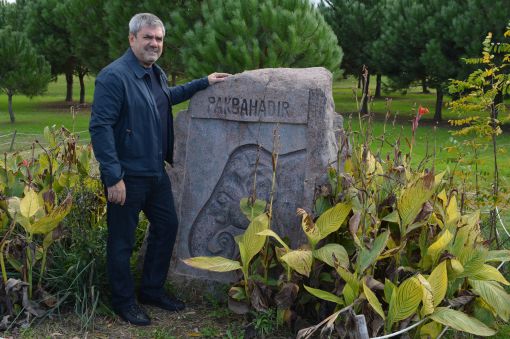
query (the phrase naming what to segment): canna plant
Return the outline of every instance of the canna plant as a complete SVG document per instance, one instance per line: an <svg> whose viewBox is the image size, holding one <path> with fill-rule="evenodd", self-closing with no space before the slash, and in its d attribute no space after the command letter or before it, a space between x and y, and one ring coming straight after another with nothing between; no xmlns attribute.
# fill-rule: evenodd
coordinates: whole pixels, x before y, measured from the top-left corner
<svg viewBox="0 0 510 339"><path fill-rule="evenodd" d="M33 143L30 158L26 159L19 152L9 155L5 154L0 164L0 225L5 229L10 228L3 235L0 245L0 264L2 272L2 280L5 287L11 275L8 269L12 268L18 272L24 282L28 284L28 296L32 298L34 284L33 277L35 268L38 274L37 289L42 290L44 283L43 279L46 268L49 247L62 236L62 222L72 207L72 188L79 184L88 186L95 185L96 180L90 176L91 147L78 145L74 135L64 128L58 129L54 126L44 128L45 147L37 140Z"/></svg>

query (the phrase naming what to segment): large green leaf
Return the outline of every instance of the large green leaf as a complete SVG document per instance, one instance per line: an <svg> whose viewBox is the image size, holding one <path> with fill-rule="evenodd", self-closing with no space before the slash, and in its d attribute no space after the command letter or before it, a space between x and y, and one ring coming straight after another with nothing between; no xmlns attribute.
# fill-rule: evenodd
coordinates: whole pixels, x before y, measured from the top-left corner
<svg viewBox="0 0 510 339"><path fill-rule="evenodd" d="M486 262L503 262L510 261L510 250L492 250L490 251L489 251L486 258Z"/></svg>
<svg viewBox="0 0 510 339"><path fill-rule="evenodd" d="M363 280L363 291L367 299L367 300L373 309L384 319L385 319L385 315L382 306L377 297L367 286Z"/></svg>
<svg viewBox="0 0 510 339"><path fill-rule="evenodd" d="M365 248L364 247L361 251L358 257L357 264L358 270L357 270L359 274L363 274L364 270L374 263L377 259L377 258L385 248L389 238L390 233L389 231L385 231L378 235L374 241L371 251Z"/></svg>
<svg viewBox="0 0 510 339"><path fill-rule="evenodd" d="M473 291L481 297L486 303L492 307L495 311L503 320L507 322L510 316L510 296L497 282L493 281L489 281L475 280L469 279L469 283L472 287Z"/></svg>
<svg viewBox="0 0 510 339"><path fill-rule="evenodd" d="M446 261L443 261L437 265L427 279L430 284L432 290L433 300L433 306L435 307L439 305L445 297L447 291L448 283L448 278L447 274Z"/></svg>
<svg viewBox="0 0 510 339"><path fill-rule="evenodd" d="M303 284L304 287L309 293L318 298L338 304L343 305L344 302L343 299L329 292L323 290L317 289L304 285Z"/></svg>
<svg viewBox="0 0 510 339"><path fill-rule="evenodd" d="M478 247L466 246L462 250L458 258L462 265L464 269L463 273L458 277L471 277L482 269L485 263L488 251L485 247L479 246Z"/></svg>
<svg viewBox="0 0 510 339"><path fill-rule="evenodd" d="M496 334L496 331L488 327L483 323L477 319L469 316L462 312L448 308L444 307L438 307L430 317L434 321L450 327L459 331L467 332L475 335L482 336L491 336Z"/></svg>
<svg viewBox="0 0 510 339"><path fill-rule="evenodd" d="M355 293L356 294L358 293L360 285L360 281L358 279L357 275L352 273L340 266L336 268L337 272L340 276L351 288Z"/></svg>
<svg viewBox="0 0 510 339"><path fill-rule="evenodd" d="M389 309L387 319L387 326L389 330L393 323L407 318L415 313L422 299L423 294L421 285L419 281L416 277L411 277L406 280L398 287L393 291L389 305Z"/></svg>
<svg viewBox="0 0 510 339"><path fill-rule="evenodd" d="M251 204L248 198L242 198L240 201L240 208L243 214L247 217L249 221L251 221L255 218L263 213L264 213L267 204L265 201L257 199L252 203Z"/></svg>
<svg viewBox="0 0 510 339"><path fill-rule="evenodd" d="M496 281L508 286L510 283L506 279L495 267L485 264L484 264L480 270L470 276L471 279L476 280L491 280Z"/></svg>
<svg viewBox="0 0 510 339"><path fill-rule="evenodd" d="M434 192L434 176L431 172L419 178L414 182L405 188L397 202L397 208L401 222L401 233L404 234L407 227L409 225L415 220L421 210L424 203L429 200Z"/></svg>
<svg viewBox="0 0 510 339"><path fill-rule="evenodd" d="M263 213L252 220L245 232L239 236L235 238L238 243L242 243L244 250L240 252L243 266L248 267L249 263L253 258L263 247L265 243L266 238L257 234L269 228L269 218L267 214Z"/></svg>
<svg viewBox="0 0 510 339"><path fill-rule="evenodd" d="M309 276L313 259L312 252L308 250L294 250L296 251L291 251L282 256L281 259L290 267L297 272L305 276Z"/></svg>
<svg viewBox="0 0 510 339"><path fill-rule="evenodd" d="M205 270L217 272L227 272L236 270L241 268L240 262L229 259L221 257L215 256L217 257L194 257L182 260L184 263L192 267Z"/></svg>
<svg viewBox="0 0 510 339"><path fill-rule="evenodd" d="M276 241L277 239L278 243L288 251L290 249L288 245L283 241L279 235L272 230L271 229L267 229L263 231L258 233L257 234L261 236L268 236L273 237Z"/></svg>
<svg viewBox="0 0 510 339"><path fill-rule="evenodd" d="M320 241L326 237L330 234L338 230L345 220L349 214L352 208L352 205L348 203L339 203L333 207L329 209L320 216L316 222L316 227L318 228L320 235Z"/></svg>
<svg viewBox="0 0 510 339"><path fill-rule="evenodd" d="M389 303L391 299L393 293L396 289L397 288L395 284L389 280L390 279L385 278L384 291L384 297L386 302Z"/></svg>
<svg viewBox="0 0 510 339"><path fill-rule="evenodd" d="M336 267L339 265L345 268L349 268L349 258L347 252L343 246L333 243L331 243L324 246L319 249L313 251L313 256L318 259L322 261L332 267Z"/></svg>

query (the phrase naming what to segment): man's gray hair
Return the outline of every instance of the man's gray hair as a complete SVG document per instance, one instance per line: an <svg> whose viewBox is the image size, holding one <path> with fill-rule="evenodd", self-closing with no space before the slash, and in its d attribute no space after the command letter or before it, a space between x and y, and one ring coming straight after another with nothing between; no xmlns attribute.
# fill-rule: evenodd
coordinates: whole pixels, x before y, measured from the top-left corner
<svg viewBox="0 0 510 339"><path fill-rule="evenodd" d="M132 17L129 23L129 33L136 36L139 31L144 27L161 27L164 37L165 33L165 28L163 23L158 17L153 14L149 13L138 13Z"/></svg>

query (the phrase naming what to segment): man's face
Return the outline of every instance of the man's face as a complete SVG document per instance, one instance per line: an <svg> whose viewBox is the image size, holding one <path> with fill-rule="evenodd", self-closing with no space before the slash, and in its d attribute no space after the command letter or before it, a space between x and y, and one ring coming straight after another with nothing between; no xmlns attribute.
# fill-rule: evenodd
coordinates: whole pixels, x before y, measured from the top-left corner
<svg viewBox="0 0 510 339"><path fill-rule="evenodd" d="M141 64L146 67L149 67L158 60L162 53L163 49L163 32L161 27L157 26L144 26L136 35L132 34L129 35L129 40L131 48L133 52Z"/></svg>

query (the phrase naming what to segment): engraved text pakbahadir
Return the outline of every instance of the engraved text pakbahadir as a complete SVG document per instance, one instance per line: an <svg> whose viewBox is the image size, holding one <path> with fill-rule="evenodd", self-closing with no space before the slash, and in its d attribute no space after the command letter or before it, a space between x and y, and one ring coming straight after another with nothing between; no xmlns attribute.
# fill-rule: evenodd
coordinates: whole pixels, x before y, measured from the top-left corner
<svg viewBox="0 0 510 339"><path fill-rule="evenodd" d="M290 118L292 115L289 110L290 104L286 101L265 100L251 99L232 97L219 97L208 97L208 112L210 115L227 117L233 115L239 117L275 117Z"/></svg>

